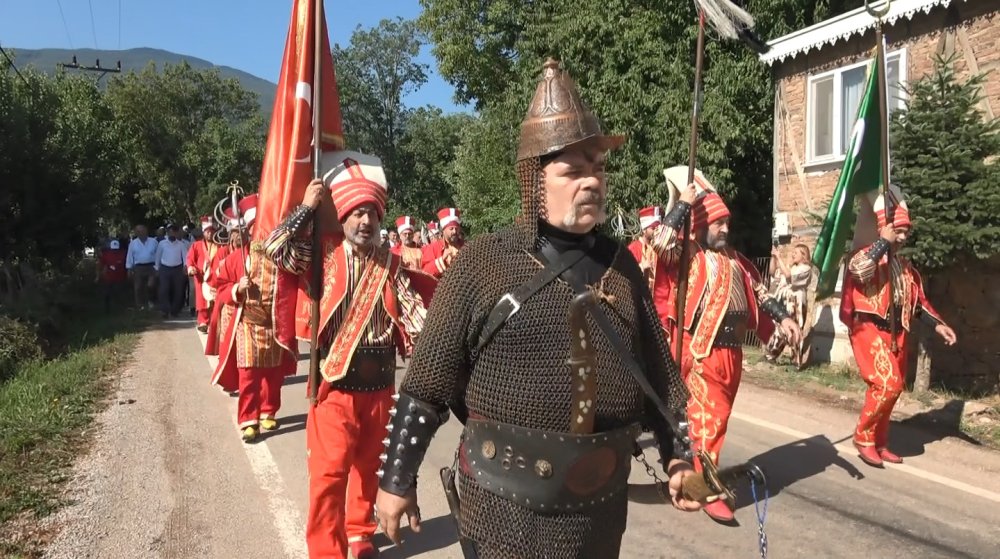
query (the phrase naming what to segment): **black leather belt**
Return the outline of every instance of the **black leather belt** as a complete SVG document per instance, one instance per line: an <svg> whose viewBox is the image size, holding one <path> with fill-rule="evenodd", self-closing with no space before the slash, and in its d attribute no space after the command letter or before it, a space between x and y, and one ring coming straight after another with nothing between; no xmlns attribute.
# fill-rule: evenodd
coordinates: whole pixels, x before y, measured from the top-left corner
<svg viewBox="0 0 1000 559"><path fill-rule="evenodd" d="M635 440L641 430L637 423L615 430L586 435L531 429L471 418L466 422L461 461L463 473L485 490L535 511L552 513L577 511L603 503L615 495L626 490Z"/></svg>
<svg viewBox="0 0 1000 559"><path fill-rule="evenodd" d="M725 315L713 342L713 347L736 348L742 346L746 338L748 312L730 312Z"/></svg>
<svg viewBox="0 0 1000 559"><path fill-rule="evenodd" d="M382 390L395 384L395 346L377 347L370 347L362 346L355 349L352 359L345 377L331 383L331 389L359 392L372 392Z"/></svg>
<svg viewBox="0 0 1000 559"><path fill-rule="evenodd" d="M857 318L860 322L866 322L871 324L878 330L887 333L891 331L888 319L869 313L859 313L855 313ZM896 310L898 316L899 316L900 310L898 306Z"/></svg>

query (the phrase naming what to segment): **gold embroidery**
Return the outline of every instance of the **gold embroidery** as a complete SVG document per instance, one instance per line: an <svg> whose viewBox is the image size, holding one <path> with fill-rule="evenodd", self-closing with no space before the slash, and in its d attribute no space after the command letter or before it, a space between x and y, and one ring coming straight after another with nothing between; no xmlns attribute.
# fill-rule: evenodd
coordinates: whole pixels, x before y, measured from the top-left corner
<svg viewBox="0 0 1000 559"><path fill-rule="evenodd" d="M695 360L706 358L711 350L712 344L726 312L730 301L733 276L733 270L727 255L716 253L706 254L706 265L708 257L714 258L717 265L717 272L713 280L708 287L708 293L703 312L691 341L691 353Z"/></svg>

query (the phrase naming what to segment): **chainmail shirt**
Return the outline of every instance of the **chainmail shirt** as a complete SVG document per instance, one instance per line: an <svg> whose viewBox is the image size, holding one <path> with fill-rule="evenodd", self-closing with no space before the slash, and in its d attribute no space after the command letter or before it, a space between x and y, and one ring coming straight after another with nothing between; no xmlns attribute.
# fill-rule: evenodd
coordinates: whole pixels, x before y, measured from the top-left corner
<svg viewBox="0 0 1000 559"><path fill-rule="evenodd" d="M495 304L504 295L530 280L542 267L530 248L549 241L560 252L576 247L584 237L569 235L533 221L523 220L516 226L474 239L460 252L438 287L423 331L400 391L440 408L451 407L460 418L467 415L530 428L569 432L571 412L571 375L567 362L571 340L567 317L574 290L560 279L542 288L513 315L481 352L476 350L480 329ZM617 557L626 521L627 499L625 491L597 508L570 514L539 514L486 491L460 473L462 533L477 542L481 557L530 558ZM648 379L671 409L684 410L688 395L672 360L642 273L631 254L611 238L596 233L594 248L573 270L600 295L601 306L636 360L645 366ZM656 433L664 459L673 455L673 436L591 317L590 321L598 367L595 431L606 431L642 421Z"/></svg>

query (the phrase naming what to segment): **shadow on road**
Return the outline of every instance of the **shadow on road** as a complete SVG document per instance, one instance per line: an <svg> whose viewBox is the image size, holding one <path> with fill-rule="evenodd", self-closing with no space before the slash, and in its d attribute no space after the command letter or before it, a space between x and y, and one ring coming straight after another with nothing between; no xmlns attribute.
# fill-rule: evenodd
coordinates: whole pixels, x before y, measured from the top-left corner
<svg viewBox="0 0 1000 559"><path fill-rule="evenodd" d="M283 382L283 386L293 385L297 384L301 384L307 382L308 375L303 374L299 375L285 377Z"/></svg>
<svg viewBox="0 0 1000 559"><path fill-rule="evenodd" d="M981 446L981 442L962 432L960 428L965 402L959 399L953 399L941 407L916 414L902 421L893 421L890 433L890 442L889 447L896 453L903 457L917 456L924 453L926 445L949 437L957 438L974 445Z"/></svg>
<svg viewBox="0 0 1000 559"><path fill-rule="evenodd" d="M781 491L800 481L817 475L825 471L831 466L839 467L856 480L864 479L864 474L850 462L840 455L830 440L824 434L792 442L769 450L750 459L762 469L767 477L767 489L771 497L778 495ZM737 509L754 505L749 483L745 482L736 487L737 499Z"/></svg>
<svg viewBox="0 0 1000 559"><path fill-rule="evenodd" d="M415 534L408 528L403 528L403 544L398 547L384 547L393 545L384 534L378 533L372 543L382 549L380 559L398 559L435 551L450 546L458 541L457 529L451 516L441 516L426 520L421 523L421 530L419 534Z"/></svg>
<svg viewBox="0 0 1000 559"><path fill-rule="evenodd" d="M831 466L836 465L845 471L853 478L859 480L864 478L863 473L839 454L831 441L825 435L818 435L793 442L769 450L750 459L762 469L767 477L769 495L773 497L795 483L821 473ZM657 504L665 502L654 484L629 484L629 501L641 504ZM737 496L737 509L754 504L748 481L741 481L733 486ZM731 465L723 462L723 468Z"/></svg>
<svg viewBox="0 0 1000 559"><path fill-rule="evenodd" d="M261 438L263 440L304 430L307 418L307 414L297 414L284 417L279 417L280 427L278 430L270 432L264 432Z"/></svg>

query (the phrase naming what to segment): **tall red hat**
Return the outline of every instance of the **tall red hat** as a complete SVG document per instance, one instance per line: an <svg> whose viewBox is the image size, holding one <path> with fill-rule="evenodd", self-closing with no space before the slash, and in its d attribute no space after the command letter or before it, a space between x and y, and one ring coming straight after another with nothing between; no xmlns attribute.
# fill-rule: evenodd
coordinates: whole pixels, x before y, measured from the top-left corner
<svg viewBox="0 0 1000 559"><path fill-rule="evenodd" d="M241 198L237 204L240 219L238 219L231 207L226 209L224 213L228 221L226 225L228 229L232 230L241 228L241 220L242 222L242 227L249 228L253 223L256 217L258 197L257 192Z"/></svg>
<svg viewBox="0 0 1000 559"><path fill-rule="evenodd" d="M414 224L412 218L409 216L401 216L396 219L396 226L397 232L401 234L406 231L414 231Z"/></svg>
<svg viewBox="0 0 1000 559"><path fill-rule="evenodd" d="M660 224L662 220L661 211L659 206L649 206L641 209L638 214L639 215L640 227L644 230L651 227L654 227Z"/></svg>
<svg viewBox="0 0 1000 559"><path fill-rule="evenodd" d="M323 154L322 167L327 170L324 174L324 183L330 188L333 201L338 213L338 219L343 220L360 205L368 203L374 204L380 221L384 215L387 198L387 181L381 160L376 157L352 151L336 151Z"/></svg>
<svg viewBox="0 0 1000 559"><path fill-rule="evenodd" d="M211 215L205 215L200 217L200 228L204 231L210 229L216 228L213 220Z"/></svg>
<svg viewBox="0 0 1000 559"><path fill-rule="evenodd" d="M693 230L697 230L705 228L710 224L721 219L730 217L730 212L723 200L716 192L707 192L696 200L692 208L692 226Z"/></svg>
<svg viewBox="0 0 1000 559"><path fill-rule="evenodd" d="M461 225L460 211L455 208L442 208L437 213L438 221L439 225L442 230L452 225Z"/></svg>
<svg viewBox="0 0 1000 559"><path fill-rule="evenodd" d="M433 233L438 231L438 226L437 222L433 221L431 221L426 224L426 227L428 231Z"/></svg>
<svg viewBox="0 0 1000 559"><path fill-rule="evenodd" d="M890 191L890 200L892 200L894 206L893 219L893 225L897 228L907 228L911 227L910 216L906 202L894 193ZM886 220L885 199L884 194L880 194L872 205L876 216L878 230L886 225Z"/></svg>

